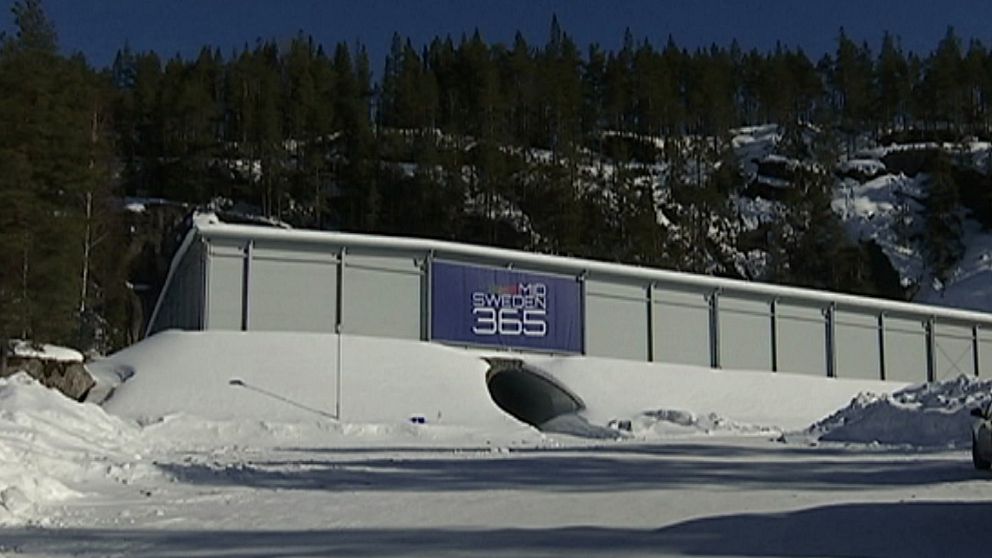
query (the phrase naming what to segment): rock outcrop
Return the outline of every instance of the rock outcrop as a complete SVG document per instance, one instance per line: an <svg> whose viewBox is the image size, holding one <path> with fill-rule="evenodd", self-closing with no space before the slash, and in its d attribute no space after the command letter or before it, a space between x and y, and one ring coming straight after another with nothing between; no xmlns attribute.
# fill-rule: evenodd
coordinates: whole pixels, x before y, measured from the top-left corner
<svg viewBox="0 0 992 558"><path fill-rule="evenodd" d="M47 387L58 390L68 397L81 402L96 383L84 367L82 355L72 350L44 345L40 346L21 341L15 341L6 348L6 354L0 369L0 377L6 377L22 371L28 374Z"/></svg>

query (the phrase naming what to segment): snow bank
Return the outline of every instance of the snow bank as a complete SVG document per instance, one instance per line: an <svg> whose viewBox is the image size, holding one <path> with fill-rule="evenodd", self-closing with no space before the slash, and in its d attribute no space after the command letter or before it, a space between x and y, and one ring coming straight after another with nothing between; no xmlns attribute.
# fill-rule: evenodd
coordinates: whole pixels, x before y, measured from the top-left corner
<svg viewBox="0 0 992 558"><path fill-rule="evenodd" d="M694 366L624 361L589 357L569 358L533 357L526 360L554 377L585 402L584 416L592 423L605 425L613 421L630 421L634 432L648 437L676 432L754 432L798 430L833 412L863 390L885 393L906 387L906 383L826 378L793 374L746 371L716 370Z"/></svg>
<svg viewBox="0 0 992 558"><path fill-rule="evenodd" d="M330 334L283 332L187 332L171 331L157 334L102 361L91 363L89 367L107 392L107 383L115 388L104 405L108 411L149 424L182 414L214 421L246 420L272 422L324 421L354 423L407 423L412 416L422 416L429 424L452 424L496 429L519 425L496 407L489 396L484 380L488 365L477 354L427 343L356 336L338 336Z"/></svg>
<svg viewBox="0 0 992 558"><path fill-rule="evenodd" d="M0 525L31 523L44 523L44 518L39 516L39 505L80 496L79 492L68 487L65 483L120 473L122 463L129 463L136 457L123 449L136 441L137 427L109 415L96 405L79 403L43 386L25 373L19 373L0 380Z"/></svg>
<svg viewBox="0 0 992 558"><path fill-rule="evenodd" d="M105 387L111 383L115 389L104 405L109 412L136 420L152 430L192 433L219 440L299 437L305 428L336 437L363 432L366 428L411 429L410 418L422 418L427 426L415 432L438 432L437 427L469 428L490 435L532 431L496 406L486 384L487 363L482 359L493 352L463 350L428 343L343 335L338 376L338 339L337 335L264 332L172 332L159 334L89 367ZM832 379L780 373L714 370L690 366L591 358L525 356L524 361L546 372L585 402L582 418L598 428L623 421L638 436L649 439L688 433L750 433L801 429L838 409L862 391L886 393L905 387L905 383Z"/></svg>
<svg viewBox="0 0 992 558"><path fill-rule="evenodd" d="M892 394L859 394L845 407L809 427L809 433L825 441L865 443L900 444L919 446L963 446L970 443L971 425L974 419L969 415L971 409L984 405L992 396L992 381L961 376L954 379L932 384L915 385Z"/></svg>

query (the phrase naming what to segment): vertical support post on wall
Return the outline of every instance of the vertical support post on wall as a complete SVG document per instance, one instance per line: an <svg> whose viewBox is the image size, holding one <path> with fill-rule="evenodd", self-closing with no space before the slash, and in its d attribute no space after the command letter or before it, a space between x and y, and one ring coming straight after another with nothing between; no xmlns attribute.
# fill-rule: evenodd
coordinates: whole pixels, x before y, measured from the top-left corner
<svg viewBox="0 0 992 558"><path fill-rule="evenodd" d="M336 310L336 330L340 331L343 330L343 319L344 315L342 306L344 298L343 294L344 286L344 270L347 251L347 247L342 247L339 252L338 257L336 302L335 306Z"/></svg>
<svg viewBox="0 0 992 558"><path fill-rule="evenodd" d="M836 303L830 303L825 310L826 366L827 377L833 378L837 377L836 340Z"/></svg>
<svg viewBox="0 0 992 558"><path fill-rule="evenodd" d="M935 319L932 315L924 324L926 340L927 372L927 382L934 382L936 378L936 350L935 327Z"/></svg>
<svg viewBox="0 0 992 558"><path fill-rule="evenodd" d="M719 305L720 289L716 288L710 295L709 305L710 315L710 353L711 367L718 370L721 366L720 360L719 317Z"/></svg>
<svg viewBox="0 0 992 558"><path fill-rule="evenodd" d="M586 310L587 306L586 280L588 275L588 270L584 270L576 277L580 287L580 298L581 302L580 306L582 327L581 354L586 355L587 353L589 324L587 322L587 314Z"/></svg>
<svg viewBox="0 0 992 558"><path fill-rule="evenodd" d="M979 326L976 324L972 326L972 347L974 370L975 377L980 377L980 365Z"/></svg>
<svg viewBox="0 0 992 558"><path fill-rule="evenodd" d="M771 368L773 372L778 372L778 321L777 317L778 305L778 298L772 298L770 305L771 351Z"/></svg>
<svg viewBox="0 0 992 558"><path fill-rule="evenodd" d="M647 317L648 321L647 328L648 341L647 339L648 355L648 362L655 362L654 324L655 320L655 315L654 294L656 283L652 282L647 285L647 298L648 310Z"/></svg>
<svg viewBox="0 0 992 558"><path fill-rule="evenodd" d="M242 305L241 330L245 331L249 330L250 324L250 294L251 278L254 244L254 240L248 240L244 249L243 265L242 288Z"/></svg>
<svg viewBox="0 0 992 558"><path fill-rule="evenodd" d="M210 246L201 236L200 241L201 277L202 296L201 303L200 328L204 331L208 329L209 303L209 254Z"/></svg>
<svg viewBox="0 0 992 558"><path fill-rule="evenodd" d="M886 335L885 322L885 312L880 312L878 316L878 340L879 362L879 372L881 381L885 381L887 373L886 368L886 348L885 339Z"/></svg>
<svg viewBox="0 0 992 558"><path fill-rule="evenodd" d="M343 300L344 272L345 260L347 249L346 247L341 247L339 254L337 273L336 312L336 322L335 329L337 337L337 347L335 379L335 416L337 420L341 421L342 383L343 355L343 313L342 304Z"/></svg>
<svg viewBox="0 0 992 558"><path fill-rule="evenodd" d="M422 326L424 341L431 341L433 337L432 324L433 326L433 286L433 264L435 256L434 250L429 250L424 265L425 281L425 292L423 297L424 303L422 314L424 322Z"/></svg>

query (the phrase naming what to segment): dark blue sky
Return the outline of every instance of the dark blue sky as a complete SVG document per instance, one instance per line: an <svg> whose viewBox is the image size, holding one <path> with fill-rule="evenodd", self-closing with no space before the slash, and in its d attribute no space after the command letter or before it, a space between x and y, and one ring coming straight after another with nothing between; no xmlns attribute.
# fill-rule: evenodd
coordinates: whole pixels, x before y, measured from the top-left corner
<svg viewBox="0 0 992 558"><path fill-rule="evenodd" d="M885 30L900 37L904 48L923 54L932 50L951 25L964 40L976 38L992 46L992 0L619 0L607 1L569 0L363 0L42 0L47 12L56 24L62 48L68 52L82 51L94 66L108 66L116 52L128 40L134 51L154 50L167 58L177 53L190 57L203 45L220 46L225 55L258 38L284 40L302 30L330 48L339 41L363 41L371 52L374 68L380 68L394 30L422 45L436 35L457 37L478 28L488 41L509 43L518 29L533 44L545 43L552 14L556 13L563 27L581 46L596 42L609 49L617 49L628 26L638 40L646 38L662 46L670 33L680 45L693 48L714 43L727 46L735 37L744 49L769 50L778 39L788 46L801 46L814 59L833 49L841 25L854 40L867 40L875 52ZM7 7L0 16L0 30L13 30L12 0L0 0Z"/></svg>

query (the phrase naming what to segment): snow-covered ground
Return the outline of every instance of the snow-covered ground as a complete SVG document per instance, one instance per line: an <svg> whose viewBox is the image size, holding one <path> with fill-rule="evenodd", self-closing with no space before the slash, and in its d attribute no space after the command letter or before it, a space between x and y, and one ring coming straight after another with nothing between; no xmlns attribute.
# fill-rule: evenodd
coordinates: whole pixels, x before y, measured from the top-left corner
<svg viewBox="0 0 992 558"><path fill-rule="evenodd" d="M579 358L524 357L584 401L583 419L600 426L632 421L612 439L588 439L542 433L507 416L488 397L481 353L410 342L345 336L339 356L335 335L294 338L285 334L166 333L154 337L92 367L104 381L103 405L73 402L20 374L0 381L0 556L226 556L451 555L932 556L981 555L992 477L973 471L967 451L968 409L988 399L991 382L962 378L928 387Z"/></svg>

